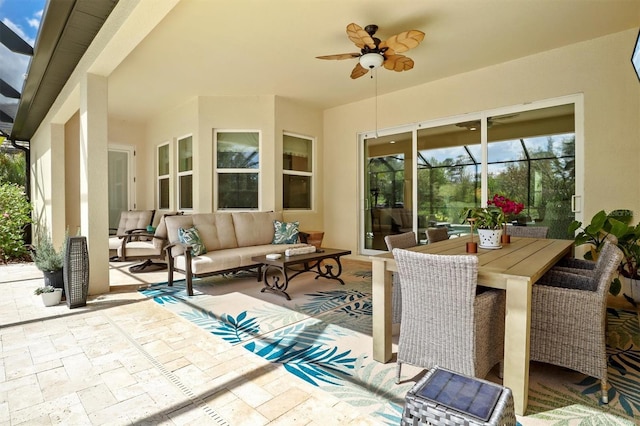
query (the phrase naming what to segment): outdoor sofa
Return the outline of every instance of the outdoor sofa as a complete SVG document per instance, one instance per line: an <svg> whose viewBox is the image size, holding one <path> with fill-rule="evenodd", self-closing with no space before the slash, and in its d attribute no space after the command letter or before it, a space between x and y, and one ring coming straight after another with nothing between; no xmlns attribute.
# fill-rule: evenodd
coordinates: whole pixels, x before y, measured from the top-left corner
<svg viewBox="0 0 640 426"><path fill-rule="evenodd" d="M175 271L185 274L188 294L193 295L192 279L243 270L257 269L260 275L260 265L250 259L255 256L277 253L284 254L287 249L304 246L306 234L297 232L297 222L283 222L282 212L216 212L177 216L170 216L165 218L169 243L167 247L168 285L173 285L173 275ZM185 236L185 231L194 229L198 231L196 241L188 239L191 235ZM181 242L180 232L183 236Z"/></svg>

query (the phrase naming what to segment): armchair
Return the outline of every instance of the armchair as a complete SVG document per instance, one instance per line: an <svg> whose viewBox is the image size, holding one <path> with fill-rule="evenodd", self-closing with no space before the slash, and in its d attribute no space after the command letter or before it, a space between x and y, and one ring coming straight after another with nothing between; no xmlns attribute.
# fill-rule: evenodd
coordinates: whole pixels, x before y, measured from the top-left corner
<svg viewBox="0 0 640 426"><path fill-rule="evenodd" d="M121 241L121 245L117 248L117 257L119 261L127 261L144 259L145 261L139 264L130 266L129 271L134 273L165 269L167 266L164 260L166 255L165 248L168 244L168 237L165 219L167 216L182 215L182 212L171 212L162 216L154 233L149 233L145 230L133 230L127 231ZM159 259L163 262L154 262L153 259Z"/></svg>
<svg viewBox="0 0 640 426"><path fill-rule="evenodd" d="M503 360L505 315L505 291L489 289L477 294L478 257L471 255L437 255L394 249L393 252L402 284L402 315L397 357L397 384L400 380L402 363L407 363L424 368L431 368L437 365L465 375L484 378L492 367Z"/></svg>
<svg viewBox="0 0 640 426"><path fill-rule="evenodd" d="M389 251L391 251L395 248L409 248L417 245L416 234L412 231L405 233L385 236L385 242ZM402 308L402 301L401 286L398 274L394 272L392 282L392 324L400 324Z"/></svg>
<svg viewBox="0 0 640 426"><path fill-rule="evenodd" d="M602 392L602 403L608 403L607 386L607 363L605 329L606 319L606 301L612 279L623 257L621 250L614 244L607 241L602 249L597 263L590 274L576 273L564 270L550 270L533 286L532 297L530 359L560 366L600 379Z"/></svg>
<svg viewBox="0 0 640 426"><path fill-rule="evenodd" d="M153 219L155 214L155 210L142 210L138 211L123 211L120 216L118 228L109 228L109 246L110 256L114 255L122 243L122 239L126 236L127 232L135 230L146 233L147 231L147 226L151 226L153 223Z"/></svg>

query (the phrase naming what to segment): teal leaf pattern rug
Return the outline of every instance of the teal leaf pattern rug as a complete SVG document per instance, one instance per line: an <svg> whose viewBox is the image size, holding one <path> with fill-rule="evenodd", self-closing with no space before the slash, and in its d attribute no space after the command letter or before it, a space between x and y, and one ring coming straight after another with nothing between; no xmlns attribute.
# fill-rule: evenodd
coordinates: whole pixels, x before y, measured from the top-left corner
<svg viewBox="0 0 640 426"><path fill-rule="evenodd" d="M344 286L334 281L322 279L314 280L314 274L303 274L291 281L288 291L292 301L268 292L262 293L255 277L243 275L220 276L194 282L195 296L187 297L184 282L177 281L172 288L161 282L140 292L172 312L231 345L237 345L269 362L279 364L294 377L333 395L385 425L396 425L400 423L406 393L420 376L408 377L398 386L395 382L395 363L381 364L372 360L372 330L371 273L362 263L346 261L343 267ZM520 425L633 425L640 421L640 330L637 313L618 309L610 309L608 321L609 405L602 405L599 400L600 385L598 380L562 368L538 363L531 363L528 412L526 416L517 416Z"/></svg>

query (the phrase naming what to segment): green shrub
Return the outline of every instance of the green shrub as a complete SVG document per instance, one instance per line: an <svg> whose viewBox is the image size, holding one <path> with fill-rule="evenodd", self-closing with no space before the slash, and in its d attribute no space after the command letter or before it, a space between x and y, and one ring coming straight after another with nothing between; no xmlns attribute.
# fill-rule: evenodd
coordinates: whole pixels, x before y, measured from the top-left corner
<svg viewBox="0 0 640 426"><path fill-rule="evenodd" d="M63 269L66 238L60 250L56 250L49 234L44 227L40 227L36 240L33 245L34 249L31 256L37 268L42 271L51 272L57 271Z"/></svg>
<svg viewBox="0 0 640 426"><path fill-rule="evenodd" d="M28 201L22 187L14 184L2 183L0 186L0 257L5 264L8 260L24 258L27 254L24 239L24 232L25 226L31 222L31 206Z"/></svg>

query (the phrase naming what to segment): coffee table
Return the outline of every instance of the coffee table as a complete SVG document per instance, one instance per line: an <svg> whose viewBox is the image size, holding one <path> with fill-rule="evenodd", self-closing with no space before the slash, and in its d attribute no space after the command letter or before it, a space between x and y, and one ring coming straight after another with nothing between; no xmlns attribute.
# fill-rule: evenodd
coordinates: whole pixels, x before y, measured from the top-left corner
<svg viewBox="0 0 640 426"><path fill-rule="evenodd" d="M350 250L335 249L329 248L322 248L313 253L290 256L283 255L277 259L268 259L265 255L252 257L252 261L262 264L261 272L258 276L258 281L264 281L264 286L260 292L269 291L284 296L288 300L292 300L286 291L291 280L302 273L311 272L316 274L315 280L321 277L338 281L344 286L344 282L340 277L342 270L342 266L339 257L351 254ZM276 274L269 276L268 271L275 270ZM292 269L293 265L300 265L302 269L298 268Z"/></svg>

